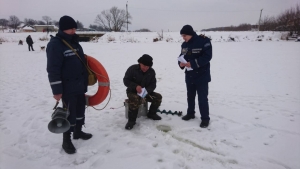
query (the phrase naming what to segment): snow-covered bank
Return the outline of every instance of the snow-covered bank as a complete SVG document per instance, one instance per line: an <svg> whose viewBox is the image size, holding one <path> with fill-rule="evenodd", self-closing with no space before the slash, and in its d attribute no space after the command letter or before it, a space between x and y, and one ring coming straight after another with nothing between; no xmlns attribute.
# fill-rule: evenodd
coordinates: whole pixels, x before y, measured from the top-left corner
<svg viewBox="0 0 300 169"><path fill-rule="evenodd" d="M154 38L164 37L161 41L155 43L163 43L161 42L170 43L182 43L183 41L181 37L179 32L120 32L98 32L100 33L104 33L104 35L94 42L107 43L152 43ZM281 41L281 36L286 33L278 32L253 32L247 31L245 32L197 32L198 35L203 34L211 38L213 42L233 42L232 38L236 42L251 42L260 40L265 41ZM40 39L50 38L49 34L50 35L55 35L55 32L50 32L47 36L47 33L37 32L21 32L16 33L0 33L0 38L7 42L17 42L20 40L25 40L28 35L30 34L35 42L40 41ZM83 33L88 33L88 32L81 32Z"/></svg>

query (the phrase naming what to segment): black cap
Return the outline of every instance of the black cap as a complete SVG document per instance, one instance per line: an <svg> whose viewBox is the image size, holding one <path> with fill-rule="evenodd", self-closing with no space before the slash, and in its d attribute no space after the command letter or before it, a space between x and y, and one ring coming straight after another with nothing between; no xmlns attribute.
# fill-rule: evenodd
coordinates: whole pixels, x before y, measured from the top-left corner
<svg viewBox="0 0 300 169"><path fill-rule="evenodd" d="M151 67L153 64L152 59L153 61L153 58L147 54L144 54L143 56L138 59L138 62L143 64L143 65Z"/></svg>
<svg viewBox="0 0 300 169"><path fill-rule="evenodd" d="M192 27L193 26L187 25L183 26L183 27L180 32L180 34L191 35L191 36L194 35L195 32L194 31Z"/></svg>
<svg viewBox="0 0 300 169"><path fill-rule="evenodd" d="M76 28L77 30L77 24L73 18L69 16L65 15L66 16L61 17L59 21L59 29L63 31L66 30Z"/></svg>

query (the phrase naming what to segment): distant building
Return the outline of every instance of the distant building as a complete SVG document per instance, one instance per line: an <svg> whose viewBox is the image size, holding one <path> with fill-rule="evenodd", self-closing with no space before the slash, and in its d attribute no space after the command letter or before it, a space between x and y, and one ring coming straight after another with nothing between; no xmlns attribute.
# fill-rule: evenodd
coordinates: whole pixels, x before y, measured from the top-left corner
<svg viewBox="0 0 300 169"><path fill-rule="evenodd" d="M77 29L76 31L97 31L95 29L91 28L85 28L81 29Z"/></svg>
<svg viewBox="0 0 300 169"><path fill-rule="evenodd" d="M4 33L5 27L4 26L0 26L0 31L3 31Z"/></svg>
<svg viewBox="0 0 300 169"><path fill-rule="evenodd" d="M21 23L18 27L17 25L17 29L21 29L26 26L30 26L23 23Z"/></svg>
<svg viewBox="0 0 300 169"><path fill-rule="evenodd" d="M22 31L25 32L35 32L35 29L29 26L26 26L22 28Z"/></svg>
<svg viewBox="0 0 300 169"><path fill-rule="evenodd" d="M46 31L53 32L57 32L58 31L58 27L57 27L54 25L34 25L35 30L38 32L48 32Z"/></svg>

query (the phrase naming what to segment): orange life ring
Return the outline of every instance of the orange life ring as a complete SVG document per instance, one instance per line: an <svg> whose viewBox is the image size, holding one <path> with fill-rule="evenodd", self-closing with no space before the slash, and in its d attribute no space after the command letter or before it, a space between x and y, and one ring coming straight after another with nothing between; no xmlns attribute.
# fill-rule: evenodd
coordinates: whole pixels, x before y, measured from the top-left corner
<svg viewBox="0 0 300 169"><path fill-rule="evenodd" d="M105 69L101 63L94 58L86 55L87 61L87 63L90 69L96 74L98 82L98 90L95 95L92 96L86 95L86 105L89 106L94 106L99 104L105 100L109 92L110 84L108 75Z"/></svg>

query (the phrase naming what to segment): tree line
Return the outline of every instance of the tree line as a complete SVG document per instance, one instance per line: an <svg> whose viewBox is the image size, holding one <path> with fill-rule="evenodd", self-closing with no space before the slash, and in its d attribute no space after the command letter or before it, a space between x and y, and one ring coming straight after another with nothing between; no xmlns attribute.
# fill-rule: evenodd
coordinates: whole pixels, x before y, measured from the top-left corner
<svg viewBox="0 0 300 169"><path fill-rule="evenodd" d="M97 15L95 20L95 24L90 24L88 28L93 29L99 31L114 31L118 32L123 30L128 24L131 24L131 20L132 18L129 12L125 11L124 9L120 9L115 6L107 10L103 10L100 14ZM16 29L23 23L26 25L30 26L39 25L54 25L58 27L59 25L58 21L54 20L52 20L52 18L48 16L42 16L42 20L36 20L29 18L25 18L22 22L16 15L12 15L7 19L4 18L0 19L0 24L3 28L7 28ZM85 30L84 26L81 22L77 20L77 29L80 30Z"/></svg>
<svg viewBox="0 0 300 169"><path fill-rule="evenodd" d="M55 20L52 20L52 18L48 16L42 16L42 20L35 20L30 18L26 18L22 21L16 16L15 15L11 15L10 17L9 15L9 19L3 19L5 18L0 19L0 26L1 26L6 29L7 28L13 29L17 29L22 23L25 25L29 26L40 25L54 25L58 27L59 26L59 22ZM77 19L77 24L78 28L83 28L83 24L79 21Z"/></svg>
<svg viewBox="0 0 300 169"><path fill-rule="evenodd" d="M268 16L268 15L263 18L261 22L260 30L265 31L287 31L300 33L300 7L298 3L296 6L289 9L284 12L278 16L276 17L272 16Z"/></svg>
<svg viewBox="0 0 300 169"><path fill-rule="evenodd" d="M300 33L300 7L298 3L296 6L289 9L284 12L277 17L265 15L263 19L261 19L257 25L253 25L245 23L235 26L220 27L214 28L204 29L201 31L249 31L253 29L258 29L258 24L260 31L287 31ZM96 16L94 23L96 24L90 24L88 28L99 31L113 31L117 32L126 30L128 24L132 24L132 17L129 12L123 9L120 9L115 6L107 10L104 10ZM29 26L38 25L52 25L59 26L58 21L54 20L48 16L42 16L42 20L36 20L29 18L25 18L24 21L20 21L18 17L12 14L8 19L0 18L0 27L16 29L22 23ZM86 30L81 22L77 20L77 24L78 30ZM147 32L151 30L149 30L144 28L136 31L141 32Z"/></svg>
<svg viewBox="0 0 300 169"><path fill-rule="evenodd" d="M203 29L200 31L249 31L253 29L257 28L257 25L253 25L245 23L241 24L237 26L218 27L216 28Z"/></svg>
<svg viewBox="0 0 300 169"><path fill-rule="evenodd" d="M289 9L280 14L276 17L267 15L262 18L257 24L257 25L253 25L245 23L238 26L233 26L221 27L205 29L201 30L203 31L248 31L254 29L258 29L258 24L259 26L260 24L259 29L261 31L285 31L294 32L300 34L300 7L298 3L296 6Z"/></svg>
<svg viewBox="0 0 300 169"><path fill-rule="evenodd" d="M5 18L0 19L0 26L4 27L2 28L6 28L17 29L23 22L26 25L30 26L37 25L54 25L58 26L58 22L54 20L53 20L48 16L42 16L42 20L36 20L29 18L25 18L24 21L21 21L17 16L13 15L12 15L7 19L3 19Z"/></svg>

